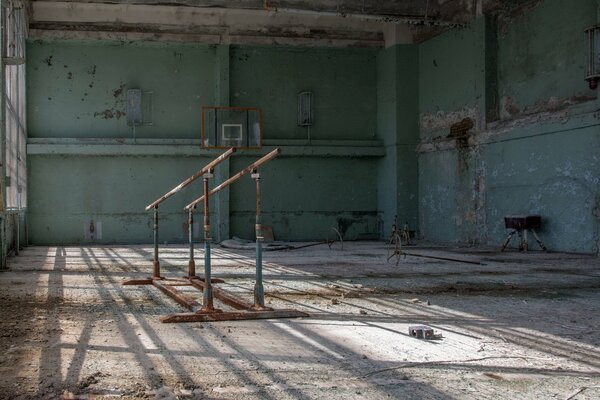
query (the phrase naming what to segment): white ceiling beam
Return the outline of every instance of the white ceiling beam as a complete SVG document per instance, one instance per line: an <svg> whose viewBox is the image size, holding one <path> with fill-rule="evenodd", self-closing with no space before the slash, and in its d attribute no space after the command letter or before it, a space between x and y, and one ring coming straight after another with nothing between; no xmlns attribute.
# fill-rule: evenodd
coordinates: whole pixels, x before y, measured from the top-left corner
<svg viewBox="0 0 600 400"><path fill-rule="evenodd" d="M372 16L345 16L334 13L309 11L236 9L158 5L68 2L64 1L33 1L32 6L32 37L71 37L76 36L88 38L97 37L107 38L114 37L126 38L145 37L151 40L185 40L184 35L195 35L208 43L215 42L313 45L333 46L384 47L384 32L394 31L394 42L412 43L412 31L406 25L387 20L383 21ZM75 35L66 31L87 32ZM137 32L131 27L139 27L142 32ZM100 25L96 30L93 24Z"/></svg>

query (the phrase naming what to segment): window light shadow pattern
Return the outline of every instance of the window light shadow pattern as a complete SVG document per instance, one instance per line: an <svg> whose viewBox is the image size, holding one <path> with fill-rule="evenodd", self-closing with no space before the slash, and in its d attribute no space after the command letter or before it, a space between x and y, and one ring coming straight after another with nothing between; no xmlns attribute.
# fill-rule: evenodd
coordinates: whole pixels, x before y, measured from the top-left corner
<svg viewBox="0 0 600 400"><path fill-rule="evenodd" d="M158 315L180 311L180 307L153 287L122 287L122 280L150 273L151 248L138 246L100 247L34 248L24 250L22 260L14 258L11 271L0 276L0 286L5 290L1 308L10 311L0 326L18 323L23 314L28 314L19 338L2 338L13 350L0 366L5 376L0 381L3 391L24 398L47 398L63 392L144 396L164 386L178 394L211 398L293 398L297 399L362 397L463 398L469 385L452 381L465 378L478 393L474 398L497 398L499 384L481 374L501 375L506 382L517 376L540 376L549 381L545 390L556 390L554 380L573 379L566 384L575 387L583 379L597 381L600 373L599 335L578 334L576 321L557 324L552 315L531 315L543 311L546 303L558 319L589 315L598 305L598 295L583 291L571 297L547 299L522 293L509 296L434 294L435 302L429 306L399 293L377 293L361 269L347 267L347 274L314 265L328 260L324 254L307 252L307 258L294 262L292 254L267 255L265 265L266 289L273 304L297 307L312 314L310 319L168 325L158 322ZM226 279L225 287L251 297L253 262L252 253L215 250L215 274ZM186 248L170 246L163 254L166 274L177 275L185 272ZM444 333L444 340L437 342L416 341L406 334L408 324L425 323ZM372 260L367 269L379 274L402 275L402 271ZM447 268L434 263L421 265L436 274ZM417 279L413 269L403 279ZM364 253L377 245L353 251ZM439 381L440 374L454 378ZM532 394L544 389L530 388ZM525 300L529 307L518 307ZM349 254L350 261L360 257Z"/></svg>

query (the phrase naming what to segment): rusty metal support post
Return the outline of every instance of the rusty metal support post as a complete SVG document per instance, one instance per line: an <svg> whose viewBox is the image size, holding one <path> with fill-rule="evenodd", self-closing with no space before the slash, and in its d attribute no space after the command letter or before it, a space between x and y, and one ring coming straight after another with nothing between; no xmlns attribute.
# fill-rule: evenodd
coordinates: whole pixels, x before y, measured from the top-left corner
<svg viewBox="0 0 600 400"><path fill-rule="evenodd" d="M193 231L193 214L195 210L195 206L189 209L188 223L188 227L189 249L188 276L189 278L195 277L196 273L195 266L194 254Z"/></svg>
<svg viewBox="0 0 600 400"><path fill-rule="evenodd" d="M251 177L255 180L256 192L256 215L255 224L256 246L256 271L254 293L254 309L261 310L265 310L264 299L264 291L262 271L262 243L263 237L262 233L261 212L261 202L260 179L260 175L256 169L252 171Z"/></svg>
<svg viewBox="0 0 600 400"><path fill-rule="evenodd" d="M153 274L152 279L160 279L161 277L160 272L160 268L158 244L159 237L158 236L158 224L159 220L158 213L158 206L154 206L154 222L153 226L154 246Z"/></svg>
<svg viewBox="0 0 600 400"><path fill-rule="evenodd" d="M204 266L204 281L205 283L203 293L203 304L202 311L214 311L213 300L213 295L211 279L211 255L210 253L211 247L209 211L209 180L212 176L212 170L204 175L203 181L204 183L204 235L205 243Z"/></svg>

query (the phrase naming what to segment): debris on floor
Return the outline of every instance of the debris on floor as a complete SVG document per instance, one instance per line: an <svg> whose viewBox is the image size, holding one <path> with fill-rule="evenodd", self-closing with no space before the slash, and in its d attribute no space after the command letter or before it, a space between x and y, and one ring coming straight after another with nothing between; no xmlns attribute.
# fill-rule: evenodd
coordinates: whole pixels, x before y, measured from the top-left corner
<svg viewBox="0 0 600 400"><path fill-rule="evenodd" d="M255 250L256 246L256 242L239 238L235 236L234 238L221 241L220 244L221 247L229 249L244 250ZM292 244L284 242L280 242L272 241L273 242L263 243L262 246L262 250L265 251L286 250L295 248Z"/></svg>
<svg viewBox="0 0 600 400"><path fill-rule="evenodd" d="M409 258L397 267L381 256L384 242L348 242L341 260L325 246L269 253L264 256L265 293L272 308L295 308L311 315L305 319L162 324L159 316L181 311L180 305L150 286L122 286L123 280L145 278L152 269L152 246L27 247L9 263L11 270L0 275L0 346L8 350L0 355L0 397L9 399L178 398L270 399L365 398L371 399L412 398L487 398L598 398L600 382L599 347L600 259L592 256L540 252L534 256L519 252L500 253L497 249L414 246L420 253L442 258L485 258L485 265L424 258ZM241 250L213 248L213 276L226 281L218 285L251 302L254 284L254 254ZM176 278L187 269L188 247L171 245L160 251L165 277ZM414 324L433 331L433 340L442 332L444 341L417 340L406 333ZM177 287L200 302L202 294L183 285Z"/></svg>

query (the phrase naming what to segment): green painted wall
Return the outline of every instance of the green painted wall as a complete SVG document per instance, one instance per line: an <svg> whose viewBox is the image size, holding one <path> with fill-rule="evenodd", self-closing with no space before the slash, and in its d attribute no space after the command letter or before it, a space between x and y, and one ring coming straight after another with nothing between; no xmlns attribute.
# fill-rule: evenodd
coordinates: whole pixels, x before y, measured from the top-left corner
<svg viewBox="0 0 600 400"><path fill-rule="evenodd" d="M214 86L215 48L204 45L172 45L151 43L131 44L106 42L56 41L32 41L27 45L28 124L29 138L69 137L118 137L133 137L133 131L125 122L125 101L127 88L136 88L152 92L153 109L152 126L137 126L135 134L137 138L199 138L201 130L200 106L206 104L214 104Z"/></svg>
<svg viewBox="0 0 600 400"><path fill-rule="evenodd" d="M377 58L377 118L378 136L385 146L386 156L378 163L378 208L382 222L381 229L382 236L389 236L395 215L401 225L407 221L411 230L418 230L418 214L417 161L415 149L419 139L418 114L418 102L419 82L415 78L419 73L418 45L398 45L381 51Z"/></svg>
<svg viewBox="0 0 600 400"><path fill-rule="evenodd" d="M262 202L263 222L276 227L275 236L289 240L326 239L331 227L338 229L346 238L365 239L377 238L377 194L373 184L373 175L377 159L367 158L342 158L320 157L301 160L293 158L281 158L261 171L261 182L265 195ZM253 236L255 209L254 196L247 195L254 192L254 183L248 178L243 180L231 190L231 224L233 231L244 237L249 238ZM232 160L232 168L237 171L251 162L250 158L238 157Z"/></svg>
<svg viewBox="0 0 600 400"><path fill-rule="evenodd" d="M539 235L551 250L597 252L600 227L600 177L598 165L600 158L600 133L596 93L588 89L584 77L585 56L583 30L596 22L598 3L594 0L575 2L547 0L514 16L500 18L497 23L481 18L465 28L448 32L420 46L420 114L421 143L419 147L419 205L422 234L429 240L500 245L506 234L502 217L508 214L540 213L545 225ZM473 118L474 126L466 140L448 138L451 125L466 117Z"/></svg>
<svg viewBox="0 0 600 400"><path fill-rule="evenodd" d="M545 217L545 226L541 234L542 240L552 249L581 252L596 252L600 230L600 136L598 116L595 111L585 112L570 117L565 121L543 122L531 127L518 129L498 141L489 144L482 150L482 161L486 166L486 213L490 242L496 241L504 235L503 216L510 213L537 213Z"/></svg>
<svg viewBox="0 0 600 400"><path fill-rule="evenodd" d="M29 236L31 243L78 243L85 242L84 230L91 221L102 223L102 243L152 242L151 217L144 210L146 205L198 169L211 158L205 157L169 157L103 156L87 157L63 155L37 155L31 157L29 168L29 217L30 223ZM183 241L187 236L185 228L186 215L180 210L203 192L199 181L177 196L164 203L160 208L160 234L161 242Z"/></svg>
<svg viewBox="0 0 600 400"><path fill-rule="evenodd" d="M284 155L262 170L265 223L273 225L277 239L287 240L324 239L332 226L344 232L346 240L387 236L395 214L428 240L499 245L505 236L502 216L517 213L541 213L546 224L539 236L554 250L596 252L600 233L600 148L597 93L587 89L584 79L583 29L597 21L598 1L547 0L500 18L484 17L418 45L400 45L379 51L363 49L313 49L255 46L220 46L69 41L35 41L28 44L29 210L30 241L35 244L85 242L83 227L92 219L103 222L103 242L119 243L150 242L150 218L142 207L202 165L216 153L199 150L201 104L256 106L263 108L265 143L270 146L282 146ZM253 236L254 187L248 177L220 195L211 206L216 238ZM134 87L154 92L153 125L138 128L135 139L124 118L124 89ZM161 241L185 241L185 215L178 209L198 193L198 185L161 207ZM296 126L297 93L306 90L315 93L315 124L310 130ZM245 152L224 165L216 180L222 180L261 155L257 152ZM466 138L448 137L452 125L468 117L474 125Z"/></svg>
<svg viewBox="0 0 600 400"><path fill-rule="evenodd" d="M507 116L515 112L532 112L548 107L557 107L562 101L575 96L587 97L593 94L580 82L586 72L584 56L586 52L583 30L597 23L597 14L598 2L594 0L580 0L576 2L565 0L548 0L524 14L499 24L498 57L498 88L504 103L510 101L511 109L502 111Z"/></svg>
<svg viewBox="0 0 600 400"><path fill-rule="evenodd" d="M422 123L429 122L423 118L434 116L443 117L448 113L462 111L475 115L475 108L477 104L482 86L481 75L480 51L484 25L481 20L469 24L466 28L452 30L423 43L419 47L419 79L420 95L418 100ZM437 130L439 126L432 123L422 127L421 138L429 138L441 132Z"/></svg>
<svg viewBox="0 0 600 400"><path fill-rule="evenodd" d="M376 51L369 49L320 49L240 46L233 46L230 55L231 81L230 99L233 106L255 106L263 109L264 125L264 139L276 138L306 139L310 135L311 139L365 140L374 139L376 127ZM314 125L309 128L297 126L297 94L303 91L310 91L314 93Z"/></svg>
<svg viewBox="0 0 600 400"><path fill-rule="evenodd" d="M490 27L483 18L473 22L463 29L450 31L420 45L419 50L419 74L420 90L419 94L420 134L422 143L443 143L450 132L451 125L465 118L471 118L477 131L484 130L486 110L486 62L485 41ZM429 239L437 241L481 242L486 233L482 226L480 197L478 192L479 182L478 167L474 161L477 156L468 148L460 148L457 152L455 145L453 150L439 150L421 153L419 157L419 180L420 226L422 235Z"/></svg>
<svg viewBox="0 0 600 400"><path fill-rule="evenodd" d="M33 41L28 44L28 117L29 239L32 244L103 242L108 243L138 243L151 241L150 214L143 210L146 205L199 169L218 153L200 149L200 106L209 104L256 106L264 108L264 139L283 147L283 155L263 169L265 223L273 225L276 237L283 240L324 240L331 226L343 230L347 239L377 237L376 162L384 154L374 140L376 100L374 51L370 50L298 50L285 48L238 47L194 45L71 41ZM214 200L212 206L215 239L224 239L233 235L252 239L254 235L254 189L248 177ZM180 209L200 193L198 184L161 205L160 242L182 242L187 240L185 227L186 215ZM135 137L126 123L124 98L127 87L153 91L153 125L136 128ZM296 127L297 93L300 89L315 91L315 124L310 145L304 140L305 128ZM265 152L238 154L223 166L212 186L241 169ZM102 223L102 239L87 240L84 230L93 221Z"/></svg>

